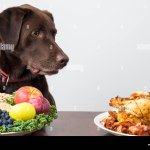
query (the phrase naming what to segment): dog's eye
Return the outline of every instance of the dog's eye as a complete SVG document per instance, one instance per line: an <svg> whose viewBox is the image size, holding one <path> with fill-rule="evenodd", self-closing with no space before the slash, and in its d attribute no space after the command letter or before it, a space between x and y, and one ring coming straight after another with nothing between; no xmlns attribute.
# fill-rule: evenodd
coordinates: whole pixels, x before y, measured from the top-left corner
<svg viewBox="0 0 150 150"><path fill-rule="evenodd" d="M30 34L34 37L38 37L40 33L40 31L34 31Z"/></svg>

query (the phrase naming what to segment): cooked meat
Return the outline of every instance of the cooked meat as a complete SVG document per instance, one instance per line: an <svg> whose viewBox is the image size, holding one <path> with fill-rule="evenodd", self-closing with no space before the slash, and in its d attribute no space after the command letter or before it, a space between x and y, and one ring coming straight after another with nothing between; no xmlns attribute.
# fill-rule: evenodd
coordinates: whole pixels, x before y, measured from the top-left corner
<svg viewBox="0 0 150 150"><path fill-rule="evenodd" d="M105 119L105 127L111 130L112 130L123 133L138 135L145 136L150 136L150 92L137 92L132 94L127 98L122 98L118 96L116 98L112 98L110 101L110 106L117 108L118 108L118 111L109 111L109 117Z"/></svg>
<svg viewBox="0 0 150 150"><path fill-rule="evenodd" d="M128 130L129 134L132 134L144 136L149 136L150 134L150 127L145 125L138 124L134 126L130 126Z"/></svg>
<svg viewBox="0 0 150 150"><path fill-rule="evenodd" d="M132 99L134 97L136 97L135 101L134 99L130 100L130 98L126 99L128 98L119 98L121 97L112 98L110 101L110 106L112 106L118 108L120 112L124 111L129 115L131 115L128 117L132 116L132 118L136 118L136 120L141 120L145 123L149 124L150 122L150 97L142 98L141 99L141 95L143 96L144 95L149 96L145 94L147 93L144 94L140 94L139 99L138 99L137 95L133 94L131 95Z"/></svg>

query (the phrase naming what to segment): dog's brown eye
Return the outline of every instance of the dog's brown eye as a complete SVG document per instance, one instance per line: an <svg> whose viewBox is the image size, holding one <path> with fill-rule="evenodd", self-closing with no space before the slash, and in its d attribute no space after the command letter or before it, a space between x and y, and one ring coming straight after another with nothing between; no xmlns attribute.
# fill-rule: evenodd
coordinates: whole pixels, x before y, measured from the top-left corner
<svg viewBox="0 0 150 150"><path fill-rule="evenodd" d="M30 34L34 37L38 37L40 33L40 31L34 31Z"/></svg>

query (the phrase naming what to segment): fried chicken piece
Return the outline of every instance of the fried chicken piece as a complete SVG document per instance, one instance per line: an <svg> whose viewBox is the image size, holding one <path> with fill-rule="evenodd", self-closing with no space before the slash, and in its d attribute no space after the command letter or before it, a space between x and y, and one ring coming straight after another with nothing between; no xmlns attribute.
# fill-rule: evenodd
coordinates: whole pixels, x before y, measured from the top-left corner
<svg viewBox="0 0 150 150"><path fill-rule="evenodd" d="M118 96L116 97L111 99L109 103L109 105L117 108L122 107L120 106L124 105L124 102L130 99L125 98L122 98Z"/></svg>
<svg viewBox="0 0 150 150"><path fill-rule="evenodd" d="M132 100L125 98L116 97L111 99L109 104L111 104L109 105L115 107L119 109L119 111L124 111L129 114L135 116L135 118L137 118L144 121L144 123L149 124L150 122L150 100L147 98L141 98L133 100ZM149 95L145 93L141 96L145 95ZM132 95L131 97L135 96L136 95Z"/></svg>
<svg viewBox="0 0 150 150"><path fill-rule="evenodd" d="M123 133L128 133L128 128L133 125L134 125L132 122L126 121L124 122L119 123L116 127L116 130L115 131Z"/></svg>
<svg viewBox="0 0 150 150"><path fill-rule="evenodd" d="M150 99L150 92L134 92L136 93L131 94L129 98L129 99L133 100L142 98L146 98Z"/></svg>
<svg viewBox="0 0 150 150"><path fill-rule="evenodd" d="M111 117L115 119L116 121L117 119L117 112L115 111L108 111L108 112L110 116Z"/></svg>
<svg viewBox="0 0 150 150"><path fill-rule="evenodd" d="M111 117L109 117L105 119L104 122L105 122L104 126L109 129L112 130L114 130L115 126L115 119Z"/></svg>
<svg viewBox="0 0 150 150"><path fill-rule="evenodd" d="M127 133L128 132L128 128L133 125L136 125L134 123L127 121L121 122L115 121L115 118L111 117L107 117L109 118L105 119L104 123L105 122L104 126L105 124L105 127L111 130L117 131L118 132Z"/></svg>
<svg viewBox="0 0 150 150"><path fill-rule="evenodd" d="M142 136L149 136L150 134L150 127L146 125L141 125L141 123L138 123L138 124L134 126L130 126L128 130L128 133L131 134Z"/></svg>

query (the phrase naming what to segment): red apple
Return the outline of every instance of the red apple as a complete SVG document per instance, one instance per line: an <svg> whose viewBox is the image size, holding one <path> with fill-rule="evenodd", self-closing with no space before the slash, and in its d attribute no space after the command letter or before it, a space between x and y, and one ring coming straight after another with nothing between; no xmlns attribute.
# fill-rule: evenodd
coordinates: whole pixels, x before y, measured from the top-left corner
<svg viewBox="0 0 150 150"><path fill-rule="evenodd" d="M31 99L34 98L38 96L43 96L41 92L36 88L31 86L26 86L22 87L16 91L14 98L14 103L16 104L24 102L28 102L30 98Z"/></svg>
<svg viewBox="0 0 150 150"><path fill-rule="evenodd" d="M48 114L50 111L50 104L48 100L42 96L37 96L39 97L36 97L32 99L31 98L28 102L32 104L35 108L36 109L36 113L39 114L43 113Z"/></svg>

